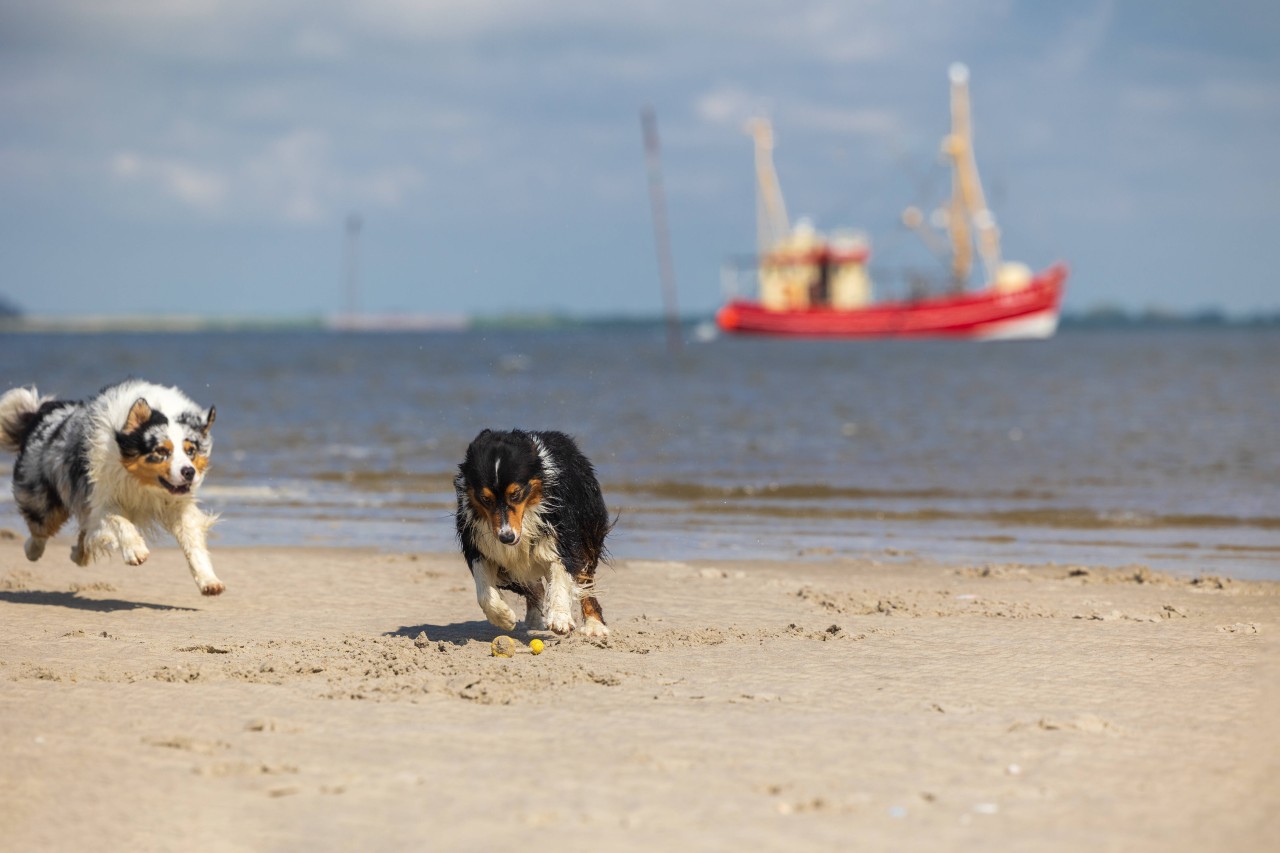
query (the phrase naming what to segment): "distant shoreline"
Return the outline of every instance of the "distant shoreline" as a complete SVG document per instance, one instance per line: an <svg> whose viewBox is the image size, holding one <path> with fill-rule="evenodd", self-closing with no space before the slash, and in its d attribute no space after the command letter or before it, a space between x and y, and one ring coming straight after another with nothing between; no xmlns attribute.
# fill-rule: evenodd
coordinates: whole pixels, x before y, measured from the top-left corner
<svg viewBox="0 0 1280 853"><path fill-rule="evenodd" d="M0 333L176 333L310 331L395 333L400 332L455 332L490 329L525 330L556 330L605 327L662 328L666 321L658 316L574 316L549 313L467 317L462 315L392 314L345 316L252 317L209 317L178 315L64 316L0 316ZM1128 313L1115 309L1063 315L1059 324L1062 330L1200 328L1249 329L1280 327L1280 311L1232 317L1218 312L1199 312L1192 314L1172 314L1160 312ZM683 327L694 329L714 322L710 316L686 316L680 320Z"/></svg>

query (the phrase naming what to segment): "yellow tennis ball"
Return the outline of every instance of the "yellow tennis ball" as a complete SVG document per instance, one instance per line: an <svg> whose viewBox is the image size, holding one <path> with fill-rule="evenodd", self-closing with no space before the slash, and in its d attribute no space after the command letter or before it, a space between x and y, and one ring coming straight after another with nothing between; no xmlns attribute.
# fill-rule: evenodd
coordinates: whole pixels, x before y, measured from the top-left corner
<svg viewBox="0 0 1280 853"><path fill-rule="evenodd" d="M539 639L533 639L530 643L530 650L535 655L540 654L545 648L543 641Z"/></svg>

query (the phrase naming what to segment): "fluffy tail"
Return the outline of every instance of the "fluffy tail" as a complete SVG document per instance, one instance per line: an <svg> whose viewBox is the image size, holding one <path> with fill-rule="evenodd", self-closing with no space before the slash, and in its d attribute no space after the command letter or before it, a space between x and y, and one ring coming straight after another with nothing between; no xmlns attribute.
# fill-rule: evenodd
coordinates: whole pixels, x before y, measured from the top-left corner
<svg viewBox="0 0 1280 853"><path fill-rule="evenodd" d="M15 453L20 452L34 424L36 415L42 404L51 398L40 398L35 387L13 389L0 396L0 448Z"/></svg>

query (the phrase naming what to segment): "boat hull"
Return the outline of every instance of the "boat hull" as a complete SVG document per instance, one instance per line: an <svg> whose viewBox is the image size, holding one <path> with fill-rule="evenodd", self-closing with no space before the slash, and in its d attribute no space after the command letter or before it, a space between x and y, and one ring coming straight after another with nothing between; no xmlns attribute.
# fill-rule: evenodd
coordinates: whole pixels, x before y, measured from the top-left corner
<svg viewBox="0 0 1280 853"><path fill-rule="evenodd" d="M858 338L913 337L944 337L974 339L1030 339L1051 337L1056 330L1067 269L1061 262L1037 274L1026 287L1006 293L991 289L910 301L884 302L849 311L820 306L797 310L768 310L756 301L736 300L726 304L715 317L720 328L731 333L776 336Z"/></svg>

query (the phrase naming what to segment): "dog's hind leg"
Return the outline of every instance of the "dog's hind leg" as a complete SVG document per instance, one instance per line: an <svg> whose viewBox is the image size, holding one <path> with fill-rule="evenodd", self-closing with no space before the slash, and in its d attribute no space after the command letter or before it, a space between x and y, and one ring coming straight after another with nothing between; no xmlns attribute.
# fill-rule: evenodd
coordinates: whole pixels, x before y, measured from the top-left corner
<svg viewBox="0 0 1280 853"><path fill-rule="evenodd" d="M536 631L547 630L547 626L545 610L545 588L540 588L536 591L525 590L523 594L526 602L526 613L524 621L526 629Z"/></svg>
<svg viewBox="0 0 1280 853"><path fill-rule="evenodd" d="M24 544L24 552L29 561L38 561L44 553L48 539L57 533L70 515L61 503L38 509L25 504L21 506L22 513L27 520L30 536Z"/></svg>
<svg viewBox="0 0 1280 853"><path fill-rule="evenodd" d="M78 566L85 567L91 562L92 556L86 545L86 537L85 530L81 529L78 535L76 544L72 547L71 554L72 561Z"/></svg>
<svg viewBox="0 0 1280 853"><path fill-rule="evenodd" d="M476 587L477 601L489 622L503 630L512 630L517 622L514 612L502 598L497 585L497 569L487 559L479 558L470 563L470 567Z"/></svg>
<svg viewBox="0 0 1280 853"><path fill-rule="evenodd" d="M188 503L171 522L170 529L186 557L194 580L203 595L208 596L216 596L225 591L225 584L219 580L214 573L207 545L207 532L216 519L200 510L194 503Z"/></svg>
<svg viewBox="0 0 1280 853"><path fill-rule="evenodd" d="M594 567L580 569L575 576L575 580L581 600L581 606L584 619L580 632L586 636L597 637L606 637L610 631L604 622L602 608L594 593Z"/></svg>

